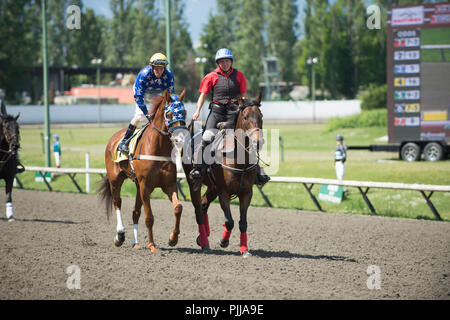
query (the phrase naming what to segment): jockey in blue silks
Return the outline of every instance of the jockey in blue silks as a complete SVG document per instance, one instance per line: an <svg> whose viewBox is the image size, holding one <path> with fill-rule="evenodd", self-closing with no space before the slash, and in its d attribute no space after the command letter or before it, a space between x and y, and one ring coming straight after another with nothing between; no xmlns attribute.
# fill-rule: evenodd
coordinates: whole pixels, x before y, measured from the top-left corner
<svg viewBox="0 0 450 320"><path fill-rule="evenodd" d="M150 98L161 95L163 91L167 89L169 93L174 94L174 77L171 71L167 67L168 61L165 55L161 53L155 53L150 59L150 64L142 69L137 76L133 89L136 105L135 114L128 127L124 137L118 146L118 150L127 153L129 152L128 146L130 138L132 135L138 124L143 118L148 116L148 110L145 103L145 94L146 92L150 93Z"/></svg>

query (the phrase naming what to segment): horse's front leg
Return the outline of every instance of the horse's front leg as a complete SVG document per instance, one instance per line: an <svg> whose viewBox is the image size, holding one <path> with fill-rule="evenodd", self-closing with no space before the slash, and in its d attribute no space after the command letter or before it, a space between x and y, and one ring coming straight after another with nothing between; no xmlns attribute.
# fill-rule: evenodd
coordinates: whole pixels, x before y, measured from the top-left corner
<svg viewBox="0 0 450 320"><path fill-rule="evenodd" d="M223 193L219 195L219 200L220 204L225 216L225 221L224 225L225 229L223 232L222 237L220 243L221 248L226 248L229 244L229 239L231 235L232 230L234 226L234 222L231 214L230 203L230 195L228 195L228 193L223 192Z"/></svg>
<svg viewBox="0 0 450 320"><path fill-rule="evenodd" d="M156 248L153 237L153 232L152 230L154 222L154 217L151 209L150 200L150 195L154 188L146 185L145 179L142 179L140 183L140 192L141 200L143 204L146 216L145 219L146 226L148 230L148 244L147 246L150 250L153 253L158 251Z"/></svg>
<svg viewBox="0 0 450 320"><path fill-rule="evenodd" d="M241 233L240 238L240 252L243 258L247 258L251 255L248 249L247 242L247 214L249 206L251 202L252 196L252 188L244 192L243 191L239 197L240 212L240 216L239 227Z"/></svg>
<svg viewBox="0 0 450 320"><path fill-rule="evenodd" d="M175 246L178 242L178 238L180 231L180 223L183 207L178 198L178 192L176 183L171 186L166 188L163 188L163 190L166 194L173 205L175 218L175 225L171 235L170 234L169 241L169 246Z"/></svg>

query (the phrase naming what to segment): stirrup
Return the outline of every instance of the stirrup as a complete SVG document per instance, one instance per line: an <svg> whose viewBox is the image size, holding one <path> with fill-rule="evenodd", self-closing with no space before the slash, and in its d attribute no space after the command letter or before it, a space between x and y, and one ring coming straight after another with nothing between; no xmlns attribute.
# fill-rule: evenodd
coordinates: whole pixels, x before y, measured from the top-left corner
<svg viewBox="0 0 450 320"><path fill-rule="evenodd" d="M270 177L264 174L264 175L257 174L257 175L255 183L258 186L262 188L266 183L270 181Z"/></svg>
<svg viewBox="0 0 450 320"><path fill-rule="evenodd" d="M16 167L16 173L19 174L24 172L25 171L25 167L20 163L18 163L18 165Z"/></svg>
<svg viewBox="0 0 450 320"><path fill-rule="evenodd" d="M118 150L125 153L129 153L129 151L128 144L126 140L122 140L119 144L118 146Z"/></svg>
<svg viewBox="0 0 450 320"><path fill-rule="evenodd" d="M199 168L196 168L192 169L190 173L189 172L190 177L192 180L196 180L202 177L201 170Z"/></svg>

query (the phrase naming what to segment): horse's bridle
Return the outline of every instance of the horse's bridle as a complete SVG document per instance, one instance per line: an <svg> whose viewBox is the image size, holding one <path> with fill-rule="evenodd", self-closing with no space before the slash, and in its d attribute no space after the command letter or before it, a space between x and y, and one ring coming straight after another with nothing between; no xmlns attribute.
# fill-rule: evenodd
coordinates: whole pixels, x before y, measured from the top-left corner
<svg viewBox="0 0 450 320"><path fill-rule="evenodd" d="M11 149L11 143L14 137L17 137L17 133L10 135L6 128L6 124L8 121L4 118L3 117L1 121L2 131L5 141L8 143L9 150L4 150L0 148L0 152L6 155L4 158L2 157L0 161L0 171L3 167L10 159L15 153L15 152L16 151Z"/></svg>

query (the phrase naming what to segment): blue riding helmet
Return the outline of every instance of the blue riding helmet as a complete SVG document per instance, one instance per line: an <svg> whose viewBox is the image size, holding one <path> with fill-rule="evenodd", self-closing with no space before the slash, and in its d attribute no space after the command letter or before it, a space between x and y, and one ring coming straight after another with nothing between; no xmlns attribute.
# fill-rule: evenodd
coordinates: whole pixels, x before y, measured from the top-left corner
<svg viewBox="0 0 450 320"><path fill-rule="evenodd" d="M178 96L172 93L171 97L172 101L170 104L166 105L164 110L164 114L166 125L169 129L169 132L173 132L176 129L180 128L180 126L173 127L169 127L174 123L181 121L180 122L186 123L185 114L185 109L184 104L180 101ZM167 119L166 114L168 113L166 112L171 112L173 116L171 120ZM183 128L185 128L184 125Z"/></svg>
<svg viewBox="0 0 450 320"><path fill-rule="evenodd" d="M234 60L234 58L232 53L229 49L225 48L220 48L216 53L215 61L217 62L218 60L226 58L231 59L233 62Z"/></svg>
<svg viewBox="0 0 450 320"><path fill-rule="evenodd" d="M56 133L53 137L53 139L58 140L59 140L59 135L57 134Z"/></svg>

